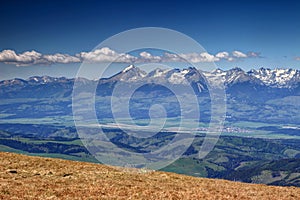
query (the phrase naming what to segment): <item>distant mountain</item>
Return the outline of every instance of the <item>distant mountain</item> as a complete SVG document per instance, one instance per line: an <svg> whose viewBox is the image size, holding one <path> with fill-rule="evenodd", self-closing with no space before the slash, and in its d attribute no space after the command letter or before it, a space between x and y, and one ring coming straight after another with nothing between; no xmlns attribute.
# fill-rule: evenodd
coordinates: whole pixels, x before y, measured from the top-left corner
<svg viewBox="0 0 300 200"><path fill-rule="evenodd" d="M72 93L75 80L77 85L83 93L90 92L94 92L92 88L96 86L96 96L103 99L96 104L102 109L98 116L107 117L111 117L110 104L110 98L118 85L122 87L117 96L121 96L129 91L130 87L137 89L132 98L131 105L135 109L131 114L137 118L145 118L149 117L148 108L154 103L164 102L168 110L167 115L175 117L180 115L180 110L178 102L174 94L169 88L175 88L180 92L175 95L182 95L186 98L191 87L198 98L201 105L201 115L204 120L209 122L210 116L210 91L209 87L218 88L223 85L226 93L227 113L231 121L236 121L243 120L277 122L298 123L300 118L298 110L300 97L300 84L299 71L294 69L276 69L272 70L263 68L246 72L239 68L235 68L225 71L219 69L209 72L202 71L192 67L184 69L156 69L147 73L136 66L130 65L118 73L108 78L104 78L100 80L89 80L84 78L70 79L63 77L35 76L31 77L26 80L20 79L16 79L0 81L0 96L2 102L14 99L24 100L29 99L39 101L43 100L42 104L32 103L29 105L15 104L12 107L7 104L0 105L2 112L7 114L16 113L20 116L33 115L31 116L54 115L61 113L69 115L72 111ZM192 106L189 112L194 112Z"/></svg>
<svg viewBox="0 0 300 200"><path fill-rule="evenodd" d="M133 65L129 65L129 66L125 68L125 69L118 73L107 79L102 79L105 80L107 80L103 82L119 81L130 82L134 82L142 80L147 74L146 72Z"/></svg>
<svg viewBox="0 0 300 200"><path fill-rule="evenodd" d="M220 85L220 79L228 87L235 84L248 82L252 84L261 85L276 88L293 88L297 87L300 81L300 71L293 69L273 69L275 70L261 68L258 70L250 70L248 73L239 68L235 68L225 71L219 69L209 72L202 71L192 67L185 69L162 69L158 68L148 73L132 65L115 75L110 78L106 79L106 81L112 81L135 82L141 81L150 82L160 83L181 84L187 84L193 82L197 82L203 84L206 78L212 81L213 84L217 84L218 79Z"/></svg>
<svg viewBox="0 0 300 200"><path fill-rule="evenodd" d="M108 78L104 78L99 80L89 80L85 78L70 79L63 77L35 76L31 77L26 80L16 78L16 79L0 81L0 98L50 98L66 97L70 98L72 94L74 82L76 81L76 86L87 88L96 84L97 88L96 92L97 96L111 96L117 83L122 83L122 87L131 87L135 84L144 85L141 91L150 95L149 98L154 98L157 96L168 96L173 94L167 91L168 86L175 87L184 94L191 85L196 95L207 95L209 92L208 86L217 88L221 86L225 87L228 97L233 97L247 101L252 101L264 102L271 99L282 98L288 96L300 95L300 74L299 70L291 69L276 69L272 70L263 68L246 72L239 68L235 68L225 71L219 69L209 72L202 71L192 67L184 69L156 69L148 73L135 66L131 65L118 73Z"/></svg>
<svg viewBox="0 0 300 200"><path fill-rule="evenodd" d="M142 81L154 83L166 83L178 85L186 85L193 82L196 83L205 84L206 79L210 80L213 85L221 84L220 80L225 86L229 87L233 85L247 82L251 84L265 86L275 88L287 88L292 89L298 87L300 82L300 71L295 69L269 69L261 68L257 70L254 69L246 72L239 68L235 68L225 71L219 69L209 72L198 70L196 68L190 67L186 69L162 69L158 68L148 73L133 65L130 65L123 70L109 78L100 79L99 84L118 81L132 83ZM20 79L16 79L0 81L0 88L8 86L20 86L44 84L48 84L59 83L64 84L73 83L75 79L68 79L64 77L57 78L46 76L33 76L26 80ZM91 82L91 80L80 78L77 80L87 83Z"/></svg>
<svg viewBox="0 0 300 200"><path fill-rule="evenodd" d="M292 88L296 86L300 81L300 72L299 70L291 69L275 69L273 70L269 69L261 68L257 70L252 70L248 72L249 75L255 77L263 82L265 85L273 87L286 88Z"/></svg>
<svg viewBox="0 0 300 200"><path fill-rule="evenodd" d="M208 90L208 84L212 87L217 87L224 85L228 93L239 98L253 99L254 97L264 101L268 98L273 98L278 96L283 97L300 93L300 74L299 70L291 69L276 69L272 70L263 68L246 72L239 68L235 68L225 71L219 69L209 72L202 71L192 67L185 69L156 69L148 73L135 66L131 65L118 73L108 78L104 78L100 80L90 80L83 78L76 78L77 86L87 87L92 84L97 84L97 95L104 96L110 96L116 83L120 82L130 87L133 84L137 83L145 85L144 90L148 92L153 91L153 88L159 88L153 85L173 85L185 92L187 87L191 84L198 95ZM33 76L26 80L20 79L16 79L0 81L0 98L26 98L69 97L71 96L75 79L70 79L63 77L58 78L46 76ZM165 88L160 87L162 96L166 92Z"/></svg>

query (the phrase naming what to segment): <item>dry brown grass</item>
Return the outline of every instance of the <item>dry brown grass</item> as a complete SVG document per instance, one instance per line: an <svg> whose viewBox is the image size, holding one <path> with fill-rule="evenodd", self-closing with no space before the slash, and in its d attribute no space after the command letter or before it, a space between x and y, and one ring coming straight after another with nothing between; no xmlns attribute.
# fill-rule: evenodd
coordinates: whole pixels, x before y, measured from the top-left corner
<svg viewBox="0 0 300 200"><path fill-rule="evenodd" d="M222 180L199 178L192 177L163 172L145 172L137 170L122 169L96 164L55 159L25 156L11 153L0 153L0 199L210 199L272 199L281 200L294 199L300 199L300 188L292 187L279 187L233 182Z"/></svg>

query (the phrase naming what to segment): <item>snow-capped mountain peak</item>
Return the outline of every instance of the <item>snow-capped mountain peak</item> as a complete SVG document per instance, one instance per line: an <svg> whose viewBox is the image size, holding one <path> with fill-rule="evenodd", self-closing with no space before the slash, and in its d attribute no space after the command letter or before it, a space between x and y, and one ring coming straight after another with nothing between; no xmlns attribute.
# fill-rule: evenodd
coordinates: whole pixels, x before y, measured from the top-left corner
<svg viewBox="0 0 300 200"><path fill-rule="evenodd" d="M168 71L172 70L170 69L164 69L156 68L156 69L148 73L147 77L153 77L157 78L160 77L164 77Z"/></svg>
<svg viewBox="0 0 300 200"><path fill-rule="evenodd" d="M275 88L287 88L292 89L298 87L300 84L300 71L295 69L272 69L266 68L254 69L246 72L239 68L235 68L228 70L217 69L210 72L202 71L192 67L181 69L162 69L158 68L148 73L133 65L130 65L110 78L105 78L100 81L100 83L113 82L120 81L129 83L142 81L146 83L165 83L178 85L196 84L204 85L208 82L212 86L217 86L224 85L228 87L235 84L244 83ZM65 83L74 81L74 79L68 79L63 77L57 78L46 76L33 76L26 80L20 79L16 79L0 81L0 86L19 86L34 85L54 83ZM91 81L85 80L83 82L89 83Z"/></svg>
<svg viewBox="0 0 300 200"><path fill-rule="evenodd" d="M121 71L124 73L125 73L131 70L132 69L137 68L133 65L130 65Z"/></svg>
<svg viewBox="0 0 300 200"><path fill-rule="evenodd" d="M185 76L189 71L190 70L186 69L181 70L177 69L173 72L172 72L168 78L168 81L173 84L186 84L188 83L185 77Z"/></svg>
<svg viewBox="0 0 300 200"><path fill-rule="evenodd" d="M214 70L210 73L216 74L220 74L224 72L222 69L218 68Z"/></svg>
<svg viewBox="0 0 300 200"><path fill-rule="evenodd" d="M133 82L139 81L147 75L147 73L139 68L134 66L135 65L130 65L124 69L120 72L107 79L106 81L111 81L109 80L116 81Z"/></svg>
<svg viewBox="0 0 300 200"><path fill-rule="evenodd" d="M34 76L32 77L28 78L30 79L26 79L30 82L42 83L46 83L50 82L57 81L58 78L54 78L49 76Z"/></svg>
<svg viewBox="0 0 300 200"><path fill-rule="evenodd" d="M249 82L260 85L265 85L270 87L287 88L293 87L297 85L300 81L300 71L293 69L273 69L263 68L252 70L246 73L243 69L236 67L225 71L220 69L216 69L210 72L201 71L193 67L182 69L162 69L158 68L148 73L139 69L140 68L130 65L120 72L118 76L122 75L118 80L126 82L133 82L140 81L153 82L160 83L167 82L171 84L188 84L191 82L205 82L205 77L211 85L215 85L222 84L229 85L246 82Z"/></svg>
<svg viewBox="0 0 300 200"><path fill-rule="evenodd" d="M300 73L298 70L294 69L282 69L278 68L274 69L265 68L261 68L257 70L255 70L255 69L248 72L248 74L257 78L261 80L265 85L273 87L288 88L292 87L295 84L300 81Z"/></svg>

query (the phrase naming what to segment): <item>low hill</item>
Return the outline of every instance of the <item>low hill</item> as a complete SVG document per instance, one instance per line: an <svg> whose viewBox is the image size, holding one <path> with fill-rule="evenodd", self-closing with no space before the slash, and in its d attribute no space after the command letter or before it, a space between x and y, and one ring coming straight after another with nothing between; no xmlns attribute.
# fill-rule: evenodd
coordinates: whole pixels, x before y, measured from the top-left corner
<svg viewBox="0 0 300 200"><path fill-rule="evenodd" d="M214 179L198 178L171 173L151 171L142 169L132 169L112 167L98 164L80 162L48 158L44 158L28 156L17 154L0 152L0 199L277 199L300 199L300 188L292 187L285 187L269 186L258 184L251 184Z"/></svg>
<svg viewBox="0 0 300 200"><path fill-rule="evenodd" d="M239 180L243 182L262 183L274 185L287 186L295 186L299 187L300 183L300 159L291 158L289 159L285 159L262 162L249 167L250 166L242 167L224 177L230 180Z"/></svg>

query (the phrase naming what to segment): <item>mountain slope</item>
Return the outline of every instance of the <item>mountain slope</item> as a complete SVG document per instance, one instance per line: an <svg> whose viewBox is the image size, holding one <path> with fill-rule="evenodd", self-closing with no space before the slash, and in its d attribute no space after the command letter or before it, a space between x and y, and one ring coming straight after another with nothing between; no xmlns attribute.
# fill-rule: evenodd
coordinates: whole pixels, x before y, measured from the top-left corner
<svg viewBox="0 0 300 200"><path fill-rule="evenodd" d="M207 80L212 87L219 87L224 84L228 94L236 96L241 99L257 99L261 102L276 98L299 94L300 86L300 74L299 70L291 69L276 69L272 70L262 68L258 70L253 70L246 72L239 68L235 68L225 71L219 69L211 72L206 72L190 67L186 69L156 69L148 73L135 66L131 65L118 73L108 78L104 78L98 81L94 80L88 80L84 78L76 78L76 87L80 87L82 91L97 84L97 96L111 96L116 84L132 87L134 84L143 85L150 90L153 84L157 85L161 84L163 85L181 88L181 92L185 92L190 83L198 96L208 92ZM75 79L68 79L63 77L57 78L46 76L34 76L26 80L20 79L16 79L0 81L0 98L8 99L19 98L71 98Z"/></svg>
<svg viewBox="0 0 300 200"><path fill-rule="evenodd" d="M118 168L95 164L54 159L34 157L2 152L0 155L0 199L104 199L206 199L300 199L300 188L290 187L280 187L260 185L209 179L197 178L170 173Z"/></svg>
<svg viewBox="0 0 300 200"><path fill-rule="evenodd" d="M156 69L148 73L143 71L137 67L131 65L113 76L96 81L83 78L72 79L62 78L56 78L44 76L40 77L36 76L26 80L16 79L0 81L0 114L8 118L26 118L30 117L35 118L54 116L72 115L72 96L74 81L76 81L76 86L77 92L81 91L84 97L88 91L93 92L96 86L96 100L97 114L98 118L112 118L111 105L111 95L121 98L129 94L129 91L134 91L133 95L130 101L130 106L136 118L149 118L149 113L147 109L140 109L142 104L144 108L150 108L153 102L165 102L169 111L167 116L178 117L181 111L178 106L173 106L172 103L178 105L176 99L176 95L180 97L195 96L199 99L200 110L203 121L208 122L210 119L210 88L223 89L220 85L225 84L228 121L249 121L275 123L299 124L300 114L299 109L300 87L299 70L291 69L286 70L278 69L271 70L263 68L246 72L239 68L235 68L225 71L218 69L211 72L204 72L191 67L186 69ZM172 90L177 91L175 96ZM189 109L192 115L193 109ZM207 82L211 84L208 88ZM270 84L265 81L269 80ZM271 80L268 79L269 75Z"/></svg>
<svg viewBox="0 0 300 200"><path fill-rule="evenodd" d="M288 186L295 186L299 185L300 175L300 159L291 158L289 159L285 159L262 162L250 167L248 166L242 167L228 175L227 175L226 179L233 180L239 180L245 182L259 183L263 183L275 185Z"/></svg>
<svg viewBox="0 0 300 200"><path fill-rule="evenodd" d="M139 81L159 83L182 84L186 84L189 82L198 82L203 84L205 82L205 78L210 79L212 83L217 82L222 79L225 85L229 87L232 85L247 82L256 85L262 85L274 88L297 88L300 82L300 71L295 69L274 69L272 70L267 68L253 69L247 72L246 72L239 68L235 68L225 71L218 69L211 72L203 71L197 69L193 67L191 67L184 69L162 69L158 68L148 73L133 65L130 65L118 73L108 78L104 78L100 80L99 84L110 82L114 82L118 81L130 83ZM8 86L17 88L21 88L27 86L54 84L69 84L74 82L74 79L68 79L64 77L57 78L46 76L38 77L40 76L34 76L25 80L16 78L16 79L0 81L0 90Z"/></svg>
<svg viewBox="0 0 300 200"><path fill-rule="evenodd" d="M275 69L273 70L269 69L261 68L257 70L252 70L248 72L248 74L255 77L259 79L265 84L269 86L276 87L283 87L290 88L296 86L294 85L300 81L300 73L298 70L292 69Z"/></svg>

